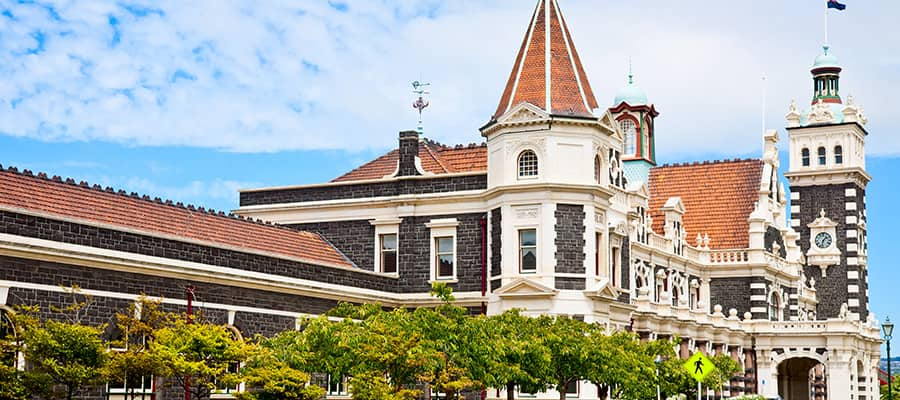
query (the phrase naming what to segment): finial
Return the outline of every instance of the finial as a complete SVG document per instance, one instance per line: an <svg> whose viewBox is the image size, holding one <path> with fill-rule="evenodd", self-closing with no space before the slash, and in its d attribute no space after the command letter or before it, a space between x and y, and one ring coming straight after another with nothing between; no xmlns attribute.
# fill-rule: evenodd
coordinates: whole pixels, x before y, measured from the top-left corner
<svg viewBox="0 0 900 400"><path fill-rule="evenodd" d="M417 130L419 134L422 134L424 129L422 122L422 111L430 105L430 102L424 99L424 95L430 94L430 92L426 91L424 87L430 86L430 83L424 83L417 80L411 83L414 89L413 92L419 96L412 104L413 108L417 109L419 114L419 118L418 123Z"/></svg>
<svg viewBox="0 0 900 400"><path fill-rule="evenodd" d="M633 79L632 60L630 56L629 58L629 64L628 83L629 85L633 84Z"/></svg>
<svg viewBox="0 0 900 400"><path fill-rule="evenodd" d="M830 46L826 44L827 45L823 45L824 55L828 55L828 52L830 48Z"/></svg>
<svg viewBox="0 0 900 400"><path fill-rule="evenodd" d="M826 216L826 212L824 208L822 208L820 212L820 216L821 218L825 218Z"/></svg>

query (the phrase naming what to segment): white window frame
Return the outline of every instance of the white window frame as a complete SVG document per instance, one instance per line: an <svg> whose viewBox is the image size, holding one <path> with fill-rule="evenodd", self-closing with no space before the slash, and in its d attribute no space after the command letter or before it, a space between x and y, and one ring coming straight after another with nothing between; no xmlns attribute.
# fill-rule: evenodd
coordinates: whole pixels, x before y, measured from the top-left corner
<svg viewBox="0 0 900 400"><path fill-rule="evenodd" d="M374 250L373 269L375 272L393 276L399 276L400 265L399 264L400 245L399 234L399 226L403 219L397 218L381 219L371 220L369 223L375 227L374 242ZM382 251L381 236L390 234L397 235L397 272L384 273L382 262Z"/></svg>
<svg viewBox="0 0 900 400"><path fill-rule="evenodd" d="M540 229L536 226L516 226L516 243L517 273L523 275L535 275L539 273L541 264L540 259L540 246L541 242L540 235ZM523 270L522 259L522 231L534 230L535 234L535 245L533 246L535 250L535 269L527 271Z"/></svg>
<svg viewBox="0 0 900 400"><path fill-rule="evenodd" d="M635 157L637 154L637 130L638 124L629 118L624 118L619 123L623 136L623 156L630 157ZM626 124L627 123L631 125L631 129L627 129Z"/></svg>
<svg viewBox="0 0 900 400"><path fill-rule="evenodd" d="M538 152L533 149L529 148L525 148L518 153L516 157L516 176L518 180L527 180L538 179L540 175L541 169L541 159L538 155ZM523 175L522 173L523 171L521 162L522 158L525 154L529 152L534 155L535 159L535 173L532 175Z"/></svg>
<svg viewBox="0 0 900 400"><path fill-rule="evenodd" d="M447 282L452 283L458 281L458 265L457 240L457 230L459 223L456 218L451 218L447 219L435 219L425 224L430 230L430 282ZM451 277L438 277L438 270L439 266L437 262L437 238L451 237L453 244L452 248L453 260L453 272Z"/></svg>
<svg viewBox="0 0 900 400"><path fill-rule="evenodd" d="M347 376L342 376L340 381L337 387L338 391L332 391L331 374L326 375L326 389L325 398L350 398L349 384L349 380Z"/></svg>

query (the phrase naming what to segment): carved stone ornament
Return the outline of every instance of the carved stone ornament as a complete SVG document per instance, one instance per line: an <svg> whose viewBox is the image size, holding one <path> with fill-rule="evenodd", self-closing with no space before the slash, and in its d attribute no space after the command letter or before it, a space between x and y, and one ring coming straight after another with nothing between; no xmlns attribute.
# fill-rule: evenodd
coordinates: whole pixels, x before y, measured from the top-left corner
<svg viewBox="0 0 900 400"><path fill-rule="evenodd" d="M538 207L521 207L515 209L515 214L518 219L534 219L539 217L540 211Z"/></svg>
<svg viewBox="0 0 900 400"><path fill-rule="evenodd" d="M807 116L808 123L830 123L834 122L834 116L829 105L829 104L823 102L822 99L818 99L818 101L811 107L810 111Z"/></svg>

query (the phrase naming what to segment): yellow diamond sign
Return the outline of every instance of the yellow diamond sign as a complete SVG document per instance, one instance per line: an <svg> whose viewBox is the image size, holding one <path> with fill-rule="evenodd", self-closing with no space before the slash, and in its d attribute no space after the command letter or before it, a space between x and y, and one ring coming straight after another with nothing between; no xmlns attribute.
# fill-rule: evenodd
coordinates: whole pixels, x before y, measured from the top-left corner
<svg viewBox="0 0 900 400"><path fill-rule="evenodd" d="M696 381L700 382L717 368L715 366L702 352L695 352L683 366L690 376L694 378Z"/></svg>

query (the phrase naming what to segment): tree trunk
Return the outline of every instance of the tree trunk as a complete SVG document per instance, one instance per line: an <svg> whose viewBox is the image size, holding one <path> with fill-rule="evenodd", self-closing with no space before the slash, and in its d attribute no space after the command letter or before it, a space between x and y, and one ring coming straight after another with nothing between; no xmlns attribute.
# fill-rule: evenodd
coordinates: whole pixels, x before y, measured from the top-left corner
<svg viewBox="0 0 900 400"><path fill-rule="evenodd" d="M564 382L566 383L562 383L557 386L557 389L559 393L559 400L565 400L566 398L566 394L568 382Z"/></svg>
<svg viewBox="0 0 900 400"><path fill-rule="evenodd" d="M508 382L506 385L507 396L507 400L515 400L515 387L516 387L514 382Z"/></svg>

